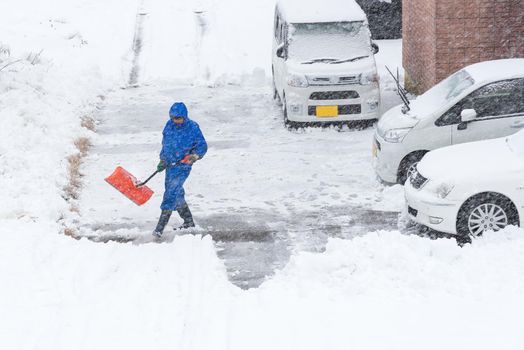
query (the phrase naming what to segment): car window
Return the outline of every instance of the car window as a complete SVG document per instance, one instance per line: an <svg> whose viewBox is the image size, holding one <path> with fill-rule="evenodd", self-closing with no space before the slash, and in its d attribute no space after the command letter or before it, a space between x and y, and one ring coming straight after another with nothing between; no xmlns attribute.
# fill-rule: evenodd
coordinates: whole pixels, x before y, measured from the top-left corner
<svg viewBox="0 0 524 350"><path fill-rule="evenodd" d="M438 126L457 124L461 122L461 112L465 109L475 109L478 119L524 113L524 79L512 79L489 84L475 91L457 103L439 118L435 124Z"/></svg>
<svg viewBox="0 0 524 350"><path fill-rule="evenodd" d="M468 98L469 96L463 99L456 104L439 118L435 123L438 126L443 126L455 124L459 124L461 121L461 113L464 109L468 109L472 108L471 106L471 102Z"/></svg>
<svg viewBox="0 0 524 350"><path fill-rule="evenodd" d="M493 83L485 86L472 93L469 97L471 106L477 113L477 118L484 118L501 116L524 112L524 103L523 99L524 95L524 87L522 83L522 79L514 79Z"/></svg>
<svg viewBox="0 0 524 350"><path fill-rule="evenodd" d="M275 25L274 32L275 38L276 38L279 43L280 41L279 39L280 37L281 22L277 11L275 14Z"/></svg>
<svg viewBox="0 0 524 350"><path fill-rule="evenodd" d="M280 44L284 42L284 25L280 20L279 25L279 32L278 43Z"/></svg>

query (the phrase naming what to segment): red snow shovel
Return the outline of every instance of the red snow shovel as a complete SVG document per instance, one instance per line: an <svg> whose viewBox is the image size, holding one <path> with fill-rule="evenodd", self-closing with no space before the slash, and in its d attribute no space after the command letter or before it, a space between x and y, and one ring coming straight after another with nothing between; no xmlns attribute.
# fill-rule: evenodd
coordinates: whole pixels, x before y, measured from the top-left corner
<svg viewBox="0 0 524 350"><path fill-rule="evenodd" d="M153 178L158 172L153 173L146 181L139 183L137 179L131 174L120 166L118 166L112 174L104 180L107 182L123 194L132 201L139 206L145 204L151 197L154 193L149 187L145 186L147 182Z"/></svg>

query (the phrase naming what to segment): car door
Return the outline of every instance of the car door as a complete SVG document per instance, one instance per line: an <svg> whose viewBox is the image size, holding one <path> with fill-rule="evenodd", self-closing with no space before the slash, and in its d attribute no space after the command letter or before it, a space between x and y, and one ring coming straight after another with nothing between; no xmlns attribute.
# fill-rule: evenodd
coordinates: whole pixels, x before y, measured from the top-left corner
<svg viewBox="0 0 524 350"><path fill-rule="evenodd" d="M515 133L524 127L524 79L512 79L492 83L482 87L469 95L462 101L461 107L453 111L458 122L457 126L452 128L452 143L454 144L494 138L506 136ZM474 109L477 114L476 119L467 123L461 123L460 118L460 113L465 109Z"/></svg>

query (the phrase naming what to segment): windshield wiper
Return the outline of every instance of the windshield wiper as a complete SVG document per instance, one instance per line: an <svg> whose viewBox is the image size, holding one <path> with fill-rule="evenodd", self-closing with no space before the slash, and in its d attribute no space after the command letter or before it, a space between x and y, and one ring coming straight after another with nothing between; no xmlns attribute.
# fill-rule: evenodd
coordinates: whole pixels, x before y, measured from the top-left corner
<svg viewBox="0 0 524 350"><path fill-rule="evenodd" d="M331 62L331 64L338 64L343 63L356 61L362 59L369 57L369 56L365 55L367 56L358 56L353 58L342 60L338 60L334 62Z"/></svg>
<svg viewBox="0 0 524 350"><path fill-rule="evenodd" d="M395 76L387 66L386 67L386 68L389 73L393 78L397 85L397 91L400 97L404 104L404 106L401 111L405 114L412 109L410 107L410 102L408 98L407 97L407 91L400 85L399 72L397 67L397 74L396 78Z"/></svg>
<svg viewBox="0 0 524 350"><path fill-rule="evenodd" d="M335 61L337 61L337 59L333 58L318 58L320 59L315 59L308 61L302 62L302 64L306 64L321 63L327 63Z"/></svg>

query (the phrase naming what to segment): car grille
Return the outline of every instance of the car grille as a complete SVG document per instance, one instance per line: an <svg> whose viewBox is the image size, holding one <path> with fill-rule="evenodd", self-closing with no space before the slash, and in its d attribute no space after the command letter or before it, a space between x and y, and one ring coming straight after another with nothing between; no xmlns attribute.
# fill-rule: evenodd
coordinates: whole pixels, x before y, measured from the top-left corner
<svg viewBox="0 0 524 350"><path fill-rule="evenodd" d="M330 91L326 92L315 92L310 95L310 100L334 100L351 99L355 99L360 97L360 95L355 91Z"/></svg>
<svg viewBox="0 0 524 350"><path fill-rule="evenodd" d="M354 76L331 77L308 76L307 78L309 85L314 86L341 85L351 85L360 84L360 75Z"/></svg>
<svg viewBox="0 0 524 350"><path fill-rule="evenodd" d="M423 176L417 171L415 171L411 176L409 180L413 188L418 189L422 188L426 183L429 180Z"/></svg>
<svg viewBox="0 0 524 350"><path fill-rule="evenodd" d="M415 209L409 206L408 207L408 212L411 216L416 217L417 217L418 213L418 210Z"/></svg>
<svg viewBox="0 0 524 350"><path fill-rule="evenodd" d="M338 108L338 113L339 115L343 115L360 114L361 112L361 105L359 104L357 105L339 105ZM316 107L318 106L308 106L308 115L311 116L315 116L316 114Z"/></svg>

